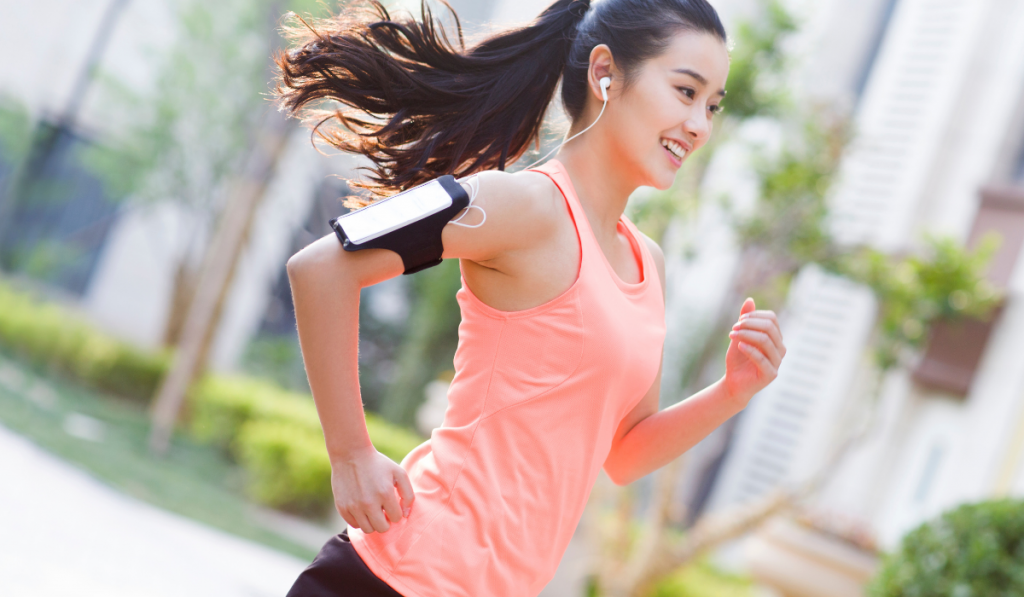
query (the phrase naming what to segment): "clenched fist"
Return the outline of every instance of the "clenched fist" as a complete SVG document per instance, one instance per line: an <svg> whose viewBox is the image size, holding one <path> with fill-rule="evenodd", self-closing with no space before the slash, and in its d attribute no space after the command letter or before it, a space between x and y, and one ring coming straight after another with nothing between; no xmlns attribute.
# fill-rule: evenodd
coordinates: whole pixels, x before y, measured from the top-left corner
<svg viewBox="0 0 1024 597"><path fill-rule="evenodd" d="M384 532L390 528L390 524L409 514L415 497L414 492L406 471L391 459L371 448L350 454L345 458L332 462L332 488L338 512L350 527L359 528L365 533Z"/></svg>
<svg viewBox="0 0 1024 597"><path fill-rule="evenodd" d="M725 388L731 396L745 403L755 394L766 386L777 377L780 364L786 352L781 333L775 313L771 311L757 311L753 299L747 298L742 307L739 318L729 335L731 340L726 357L726 372L724 380Z"/></svg>

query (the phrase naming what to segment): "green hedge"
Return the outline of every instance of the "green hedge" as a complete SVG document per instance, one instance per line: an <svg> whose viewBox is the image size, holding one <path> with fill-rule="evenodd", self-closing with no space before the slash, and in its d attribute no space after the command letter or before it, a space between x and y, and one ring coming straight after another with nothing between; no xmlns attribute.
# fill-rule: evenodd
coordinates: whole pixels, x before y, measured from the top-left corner
<svg viewBox="0 0 1024 597"><path fill-rule="evenodd" d="M248 490L251 497L262 503L298 512L321 513L333 504L331 484L331 467L321 438L300 426L271 420L252 420L240 429L235 450L239 461L249 474Z"/></svg>
<svg viewBox="0 0 1024 597"><path fill-rule="evenodd" d="M206 374L189 390L189 429L198 439L217 445L242 465L248 479L250 496L263 504L303 512L323 511L331 506L330 466L315 405L310 395L287 391L270 381L248 377ZM150 354L100 332L82 318L66 308L0 281L0 346L32 364L72 378L95 389L146 402L151 399L171 364L171 351ZM371 440L379 451L398 462L423 439L413 432L390 424L372 413L365 414Z"/></svg>
<svg viewBox="0 0 1024 597"><path fill-rule="evenodd" d="M945 513L937 519L919 526L904 537L898 550L885 558L879 572L867 588L871 597L1007 597L1024 595L1024 501L1008 499L964 505Z"/></svg>
<svg viewBox="0 0 1024 597"><path fill-rule="evenodd" d="M77 379L92 388L130 398L149 400L170 365L170 352L148 353L98 332L84 319L58 304L41 301L30 293L14 289L6 283L0 283L0 344L19 357L39 367Z"/></svg>
<svg viewBox="0 0 1024 597"><path fill-rule="evenodd" d="M316 409L310 396L285 390L268 381L240 376L208 375L194 384L190 392L191 430L200 439L219 446L240 462L247 472L251 496L264 504L295 511L308 512L326 509L333 503L330 482L330 466ZM366 423L371 440L379 451L397 462L423 441L416 433L389 424L372 413L366 413Z"/></svg>

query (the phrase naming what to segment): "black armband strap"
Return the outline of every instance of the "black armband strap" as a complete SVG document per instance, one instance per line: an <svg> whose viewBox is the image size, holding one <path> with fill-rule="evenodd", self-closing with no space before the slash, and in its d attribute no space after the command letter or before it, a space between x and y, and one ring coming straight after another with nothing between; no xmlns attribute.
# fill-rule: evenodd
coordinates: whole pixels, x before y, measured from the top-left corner
<svg viewBox="0 0 1024 597"><path fill-rule="evenodd" d="M436 179L452 198L452 204L439 212L426 216L376 238L359 244L349 241L337 217L328 221L346 251L355 251L370 248L380 248L392 250L399 254L405 268L403 274L408 275L437 265L442 262L443 247L441 235L446 224L459 212L469 205L469 196L453 175L446 175ZM371 209L375 204L371 204L361 209Z"/></svg>

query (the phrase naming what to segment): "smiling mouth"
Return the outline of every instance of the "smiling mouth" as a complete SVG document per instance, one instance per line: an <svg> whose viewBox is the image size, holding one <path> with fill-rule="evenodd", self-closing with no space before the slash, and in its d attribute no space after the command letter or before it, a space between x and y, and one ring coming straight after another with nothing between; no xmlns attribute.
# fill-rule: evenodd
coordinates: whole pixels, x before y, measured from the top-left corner
<svg viewBox="0 0 1024 597"><path fill-rule="evenodd" d="M674 156L680 160L683 160L687 154L687 150L676 142L671 140L662 138L661 141L661 145L670 151Z"/></svg>

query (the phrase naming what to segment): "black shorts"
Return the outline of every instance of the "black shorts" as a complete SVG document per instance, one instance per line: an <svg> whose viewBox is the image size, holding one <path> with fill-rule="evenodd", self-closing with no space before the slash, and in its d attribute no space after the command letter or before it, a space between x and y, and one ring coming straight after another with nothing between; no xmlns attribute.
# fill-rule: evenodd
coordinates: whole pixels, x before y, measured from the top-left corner
<svg viewBox="0 0 1024 597"><path fill-rule="evenodd" d="M346 528L342 533L333 537L326 543L310 565L301 573L287 594L287 597L404 597L378 577L369 569L351 544Z"/></svg>

